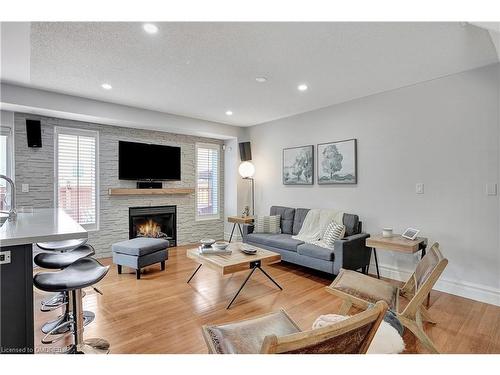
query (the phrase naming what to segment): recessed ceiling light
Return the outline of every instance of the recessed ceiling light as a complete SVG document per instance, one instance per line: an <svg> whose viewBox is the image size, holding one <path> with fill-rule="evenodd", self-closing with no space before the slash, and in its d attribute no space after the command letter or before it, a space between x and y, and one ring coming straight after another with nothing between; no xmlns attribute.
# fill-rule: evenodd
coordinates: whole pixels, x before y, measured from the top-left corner
<svg viewBox="0 0 500 375"><path fill-rule="evenodd" d="M263 83L267 82L267 78L265 77L256 77L255 80L259 83Z"/></svg>
<svg viewBox="0 0 500 375"><path fill-rule="evenodd" d="M234 115L232 114L234 113L230 110L228 110L224 113L228 116Z"/></svg>
<svg viewBox="0 0 500 375"><path fill-rule="evenodd" d="M308 90L308 86L305 84L301 84L297 86L297 89L300 91L306 91Z"/></svg>
<svg viewBox="0 0 500 375"><path fill-rule="evenodd" d="M143 28L147 33L152 34L156 34L158 31L158 27L156 25L149 23L147 23L143 25Z"/></svg>
<svg viewBox="0 0 500 375"><path fill-rule="evenodd" d="M111 90L112 88L112 86L108 83L104 83L100 86L104 89L107 90Z"/></svg>

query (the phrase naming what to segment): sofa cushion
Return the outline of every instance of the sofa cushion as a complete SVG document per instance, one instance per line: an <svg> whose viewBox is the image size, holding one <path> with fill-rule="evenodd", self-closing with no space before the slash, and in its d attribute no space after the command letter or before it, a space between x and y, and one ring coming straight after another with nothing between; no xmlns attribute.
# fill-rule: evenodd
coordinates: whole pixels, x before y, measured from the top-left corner
<svg viewBox="0 0 500 375"><path fill-rule="evenodd" d="M280 225L282 233L287 234L292 234L293 229L293 225L295 213L295 209L287 207L279 206L272 206L270 209L270 215L280 215L281 219Z"/></svg>
<svg viewBox="0 0 500 375"><path fill-rule="evenodd" d="M359 233L358 229L359 223L359 216L357 215L344 213L343 218L343 224L345 225L346 229L345 236L349 236L354 235Z"/></svg>
<svg viewBox="0 0 500 375"><path fill-rule="evenodd" d="M257 216L254 221L254 232L259 233L276 234L281 233L280 220L280 215L273 215L271 216Z"/></svg>
<svg viewBox="0 0 500 375"><path fill-rule="evenodd" d="M118 253L126 254L136 256L143 256L161 250L168 248L169 242L166 240L154 238L142 237L139 237L116 243L112 245L112 251Z"/></svg>
<svg viewBox="0 0 500 375"><path fill-rule="evenodd" d="M305 242L293 239L291 235L287 234L272 234L256 233L252 233L247 235L247 241L255 243L278 248L291 251L297 251L297 246L303 244Z"/></svg>
<svg viewBox="0 0 500 375"><path fill-rule="evenodd" d="M307 243L303 243L297 247L297 253L301 255L310 257L318 259L330 261L334 261L334 250L332 249L321 247L313 244Z"/></svg>
<svg viewBox="0 0 500 375"><path fill-rule="evenodd" d="M302 227L304 221L309 209L303 208L297 208L295 211L294 221L293 226L293 235L297 235Z"/></svg>
<svg viewBox="0 0 500 375"><path fill-rule="evenodd" d="M346 231L345 225L339 224L334 221L332 221L327 227L321 240L322 242L326 244L326 246L333 248L335 241L343 238L345 234L345 229Z"/></svg>

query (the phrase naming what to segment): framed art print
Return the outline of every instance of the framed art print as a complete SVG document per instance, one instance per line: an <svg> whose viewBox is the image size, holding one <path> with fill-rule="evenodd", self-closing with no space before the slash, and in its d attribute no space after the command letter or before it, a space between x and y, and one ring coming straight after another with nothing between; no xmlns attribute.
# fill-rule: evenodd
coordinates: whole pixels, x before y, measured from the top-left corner
<svg viewBox="0 0 500 375"><path fill-rule="evenodd" d="M283 149L283 159L282 176L284 185L312 185L314 180L314 145L309 145L307 146L303 146Z"/></svg>
<svg viewBox="0 0 500 375"><path fill-rule="evenodd" d="M317 159L317 172L318 184L357 184L357 143L356 138L342 141L318 144L317 149L318 156Z"/></svg>

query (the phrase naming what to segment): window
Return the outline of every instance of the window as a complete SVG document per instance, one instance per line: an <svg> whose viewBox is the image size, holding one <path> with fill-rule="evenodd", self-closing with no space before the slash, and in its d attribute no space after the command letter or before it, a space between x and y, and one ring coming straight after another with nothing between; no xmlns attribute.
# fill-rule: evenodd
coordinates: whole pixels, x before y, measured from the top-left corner
<svg viewBox="0 0 500 375"><path fill-rule="evenodd" d="M92 131L55 127L55 170L56 182L55 191L57 206L64 209L67 214L89 231L98 229L98 132Z"/></svg>
<svg viewBox="0 0 500 375"><path fill-rule="evenodd" d="M196 216L197 220L212 219L220 219L219 204L219 162L220 146L216 144L196 144Z"/></svg>
<svg viewBox="0 0 500 375"><path fill-rule="evenodd" d="M7 127L0 127L0 174L13 178L12 167L13 162L12 158L13 154L12 149L12 132L11 128ZM7 183L4 179L0 179L0 210L8 210L10 207L10 193L7 192Z"/></svg>

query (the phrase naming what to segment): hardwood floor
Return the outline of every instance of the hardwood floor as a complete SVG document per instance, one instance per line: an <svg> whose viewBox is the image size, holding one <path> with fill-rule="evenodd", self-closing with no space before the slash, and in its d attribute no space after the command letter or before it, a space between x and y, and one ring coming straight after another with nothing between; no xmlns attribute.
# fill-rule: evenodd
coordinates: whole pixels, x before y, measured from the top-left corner
<svg viewBox="0 0 500 375"><path fill-rule="evenodd" d="M228 322L277 310L283 306L303 329L308 329L319 315L337 312L342 302L323 289L332 281L324 275L286 263L267 266L266 269L285 290L280 291L261 272L255 272L229 311L226 306L247 275L246 271L223 277L211 269L202 267L189 285L185 282L198 265L185 256L188 245L170 249L166 271L160 271L159 265L149 267L140 280L136 280L134 271L125 267L123 275L117 275L116 266L112 265L108 275L98 284L103 296L88 288L83 307L96 313L96 320L85 329L85 338L100 337L107 339L111 345L111 353L207 353L200 327L204 324ZM440 292L434 291L432 295L430 311L438 322L436 326L426 325L426 332L442 353L500 353L500 307L486 304ZM47 352L49 346L40 344L42 334L39 329L42 323L56 317L58 312L43 313L39 311L39 301L47 296L45 293L35 290L35 345L38 351ZM424 349L409 332L405 332L404 337L408 353L426 353ZM101 260L103 264L112 264L111 258ZM59 342L52 347L66 345Z"/></svg>

